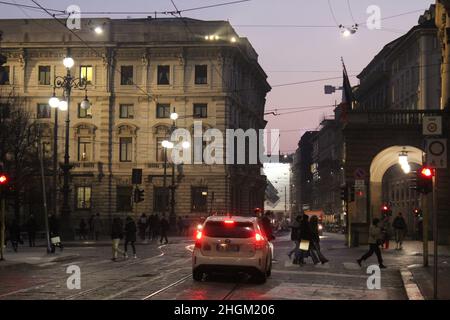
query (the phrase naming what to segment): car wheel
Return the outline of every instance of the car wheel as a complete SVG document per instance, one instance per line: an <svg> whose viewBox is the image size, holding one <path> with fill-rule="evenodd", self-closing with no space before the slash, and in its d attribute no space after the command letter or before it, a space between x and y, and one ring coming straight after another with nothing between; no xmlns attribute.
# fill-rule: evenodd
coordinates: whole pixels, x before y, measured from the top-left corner
<svg viewBox="0 0 450 320"><path fill-rule="evenodd" d="M272 262L271 260L268 268L266 272L266 276L269 277L271 276Z"/></svg>
<svg viewBox="0 0 450 320"><path fill-rule="evenodd" d="M195 281L202 281L203 277L203 272L197 271L199 270L194 270L192 275L193 275L194 282Z"/></svg>

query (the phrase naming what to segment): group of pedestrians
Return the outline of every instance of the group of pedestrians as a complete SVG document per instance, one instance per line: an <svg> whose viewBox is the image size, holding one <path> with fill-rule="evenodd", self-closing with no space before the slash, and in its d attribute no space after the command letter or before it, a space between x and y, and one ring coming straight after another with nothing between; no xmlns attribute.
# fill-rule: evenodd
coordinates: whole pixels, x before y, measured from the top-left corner
<svg viewBox="0 0 450 320"><path fill-rule="evenodd" d="M314 264L322 263L323 264L327 263L328 261L322 253L320 246L320 239L318 225L318 220L317 216L312 216L310 219L308 215L303 214L297 216L291 226L291 239L294 243L295 247L288 253L289 258L292 259L292 255L294 255L293 263L301 265L305 264L305 258L311 257Z"/></svg>
<svg viewBox="0 0 450 320"><path fill-rule="evenodd" d="M142 214L138 220L137 224L131 216L126 217L124 225L120 217L115 217L113 220L111 229L112 249L112 261L117 261L119 252L126 259L128 259L128 245L130 245L132 249L133 257L137 259L136 249L135 245L137 238L136 234L139 233L141 240L145 241L146 235L146 230L149 229L149 239L154 240L159 236L160 237L159 241L162 245L164 239L164 244L168 243L167 233L169 229L169 223L164 214L160 219L156 214L151 216L147 219L146 215ZM120 242L124 237L124 248L120 250Z"/></svg>

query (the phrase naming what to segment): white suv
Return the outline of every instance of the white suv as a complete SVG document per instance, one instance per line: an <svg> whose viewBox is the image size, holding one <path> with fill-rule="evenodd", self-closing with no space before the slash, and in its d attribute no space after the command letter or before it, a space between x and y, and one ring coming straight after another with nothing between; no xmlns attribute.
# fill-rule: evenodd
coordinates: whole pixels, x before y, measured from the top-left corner
<svg viewBox="0 0 450 320"><path fill-rule="evenodd" d="M202 227L197 230L195 246L193 252L193 277L195 281L201 281L204 273L223 272L229 271L234 272L245 272L253 276L256 281L264 283L271 272L272 263L271 246L259 225L257 218L252 217L230 216L212 216L207 218Z"/></svg>

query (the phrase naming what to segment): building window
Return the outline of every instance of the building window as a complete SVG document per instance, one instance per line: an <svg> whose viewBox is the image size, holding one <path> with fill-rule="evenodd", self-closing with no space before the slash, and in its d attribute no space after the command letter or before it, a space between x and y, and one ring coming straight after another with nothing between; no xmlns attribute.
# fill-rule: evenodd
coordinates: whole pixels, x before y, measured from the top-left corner
<svg viewBox="0 0 450 320"><path fill-rule="evenodd" d="M203 103L198 103L193 105L193 112L194 118L207 118L207 104Z"/></svg>
<svg viewBox="0 0 450 320"><path fill-rule="evenodd" d="M132 197L133 187L131 186L117 186L116 191L116 211L127 212L131 212L132 210Z"/></svg>
<svg viewBox="0 0 450 320"><path fill-rule="evenodd" d="M78 161L91 161L92 159L91 154L92 150L91 145L91 139L86 137L79 137L78 140Z"/></svg>
<svg viewBox="0 0 450 320"><path fill-rule="evenodd" d="M76 208L79 209L90 209L91 207L91 201L92 191L91 187L77 187L76 190Z"/></svg>
<svg viewBox="0 0 450 320"><path fill-rule="evenodd" d="M195 68L195 84L207 84L207 65L196 65Z"/></svg>
<svg viewBox="0 0 450 320"><path fill-rule="evenodd" d="M119 109L120 107L119 113L119 117L122 118L130 119L134 118L134 108L133 104L120 104Z"/></svg>
<svg viewBox="0 0 450 320"><path fill-rule="evenodd" d="M121 66L121 85L132 85L133 83L133 66Z"/></svg>
<svg viewBox="0 0 450 320"><path fill-rule="evenodd" d="M47 141L43 141L42 143L42 147L43 157L45 159L50 159L50 158L52 155L52 143L51 143Z"/></svg>
<svg viewBox="0 0 450 320"><path fill-rule="evenodd" d="M160 137L156 139L156 161L159 162L164 162L164 149L162 146L162 141L166 139L168 138L166 138Z"/></svg>
<svg viewBox="0 0 450 320"><path fill-rule="evenodd" d="M164 212L168 212L169 208L169 192L168 188L160 187L155 187L154 190L154 212L159 213Z"/></svg>
<svg viewBox="0 0 450 320"><path fill-rule="evenodd" d="M81 108L81 104L79 102L78 105L78 118L92 118L92 106L87 109L85 109Z"/></svg>
<svg viewBox="0 0 450 320"><path fill-rule="evenodd" d="M207 210L207 203L208 189L205 187L192 187L191 192L191 210L194 212L206 212Z"/></svg>
<svg viewBox="0 0 450 320"><path fill-rule="evenodd" d="M39 66L38 69L38 79L39 85L50 85L50 66Z"/></svg>
<svg viewBox="0 0 450 320"><path fill-rule="evenodd" d="M51 114L50 107L48 104L38 104L37 107L37 118L41 119L46 118L51 118Z"/></svg>
<svg viewBox="0 0 450 320"><path fill-rule="evenodd" d="M157 84L160 85L169 85L170 83L170 66L166 65L159 65L157 69L157 77L158 75Z"/></svg>
<svg viewBox="0 0 450 320"><path fill-rule="evenodd" d="M170 118L170 104L157 104L156 113L156 118Z"/></svg>
<svg viewBox="0 0 450 320"><path fill-rule="evenodd" d="M10 67L8 66L0 66L0 85L9 85L10 83Z"/></svg>
<svg viewBox="0 0 450 320"><path fill-rule="evenodd" d="M132 138L130 137L121 137L120 140L120 162L131 162L132 160Z"/></svg>
<svg viewBox="0 0 450 320"><path fill-rule="evenodd" d="M87 84L92 84L93 78L93 67L91 66L81 66L80 69L80 77L84 83L85 82Z"/></svg>

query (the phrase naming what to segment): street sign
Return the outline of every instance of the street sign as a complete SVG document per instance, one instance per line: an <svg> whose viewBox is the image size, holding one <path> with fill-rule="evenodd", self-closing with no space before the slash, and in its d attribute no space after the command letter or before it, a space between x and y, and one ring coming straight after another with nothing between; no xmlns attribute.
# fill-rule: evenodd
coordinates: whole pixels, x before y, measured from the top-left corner
<svg viewBox="0 0 450 320"><path fill-rule="evenodd" d="M366 178L366 174L365 170L361 168L357 168L354 172L354 176L355 180L364 180Z"/></svg>
<svg viewBox="0 0 450 320"><path fill-rule="evenodd" d="M362 180L358 179L356 180L355 181L355 189L362 188L365 186L365 180Z"/></svg>
<svg viewBox="0 0 450 320"><path fill-rule="evenodd" d="M447 168L447 139L426 139L426 146L425 150L426 154L426 161L427 165L433 168Z"/></svg>
<svg viewBox="0 0 450 320"><path fill-rule="evenodd" d="M424 116L423 119L423 135L430 136L430 135L434 136L438 135L442 135L442 117L440 116Z"/></svg>

